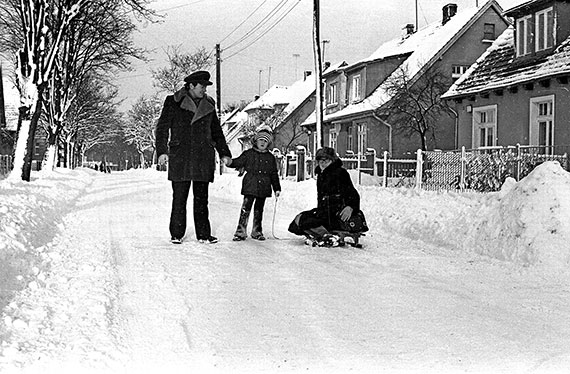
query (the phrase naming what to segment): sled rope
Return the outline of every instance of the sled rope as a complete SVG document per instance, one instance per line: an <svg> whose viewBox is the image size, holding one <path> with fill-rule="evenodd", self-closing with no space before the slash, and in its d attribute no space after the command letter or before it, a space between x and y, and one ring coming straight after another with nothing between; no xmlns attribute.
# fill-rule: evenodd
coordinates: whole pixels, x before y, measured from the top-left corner
<svg viewBox="0 0 570 374"><path fill-rule="evenodd" d="M275 201L273 209L272 228L272 235L274 239L279 240L281 240L277 237L276 237L274 228L275 224L276 213L278 198L276 195L275 200Z"/></svg>

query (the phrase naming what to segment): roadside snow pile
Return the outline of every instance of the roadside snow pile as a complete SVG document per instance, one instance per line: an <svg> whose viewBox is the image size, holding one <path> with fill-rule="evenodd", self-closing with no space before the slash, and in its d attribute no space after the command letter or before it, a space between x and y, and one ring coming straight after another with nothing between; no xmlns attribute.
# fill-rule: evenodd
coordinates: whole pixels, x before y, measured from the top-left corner
<svg viewBox="0 0 570 374"><path fill-rule="evenodd" d="M509 260L526 266L531 265L542 266L550 270L566 270L570 264L570 174L561 168L558 162L545 162L537 167L526 177L518 183L505 183L503 190L490 198L489 203L477 210L475 214L477 218L464 247L473 249L477 252L501 259Z"/></svg>
<svg viewBox="0 0 570 374"><path fill-rule="evenodd" d="M46 267L45 259L42 254L43 246L51 241L58 232L58 225L69 207L73 205L73 200L81 193L92 179L88 175L95 172L85 169L79 169L74 171L59 169L50 176L46 176L30 182L14 182L6 180L0 181L0 286L0 309L2 309L12 293L21 289L38 276L42 269Z"/></svg>
<svg viewBox="0 0 570 374"><path fill-rule="evenodd" d="M474 252L502 260L511 261L522 266L543 267L545 271L556 270L567 271L570 264L570 191L570 174L561 168L557 162L545 162L518 183L511 179L506 181L501 192L484 194L470 193L416 191L408 189L364 189L363 200L363 208L373 220L379 218L383 226L410 237L457 249Z"/></svg>

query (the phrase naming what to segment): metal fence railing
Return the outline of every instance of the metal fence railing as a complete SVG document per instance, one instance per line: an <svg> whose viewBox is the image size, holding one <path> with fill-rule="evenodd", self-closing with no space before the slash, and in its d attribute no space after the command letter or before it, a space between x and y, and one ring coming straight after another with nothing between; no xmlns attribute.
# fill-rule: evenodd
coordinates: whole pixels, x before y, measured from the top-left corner
<svg viewBox="0 0 570 374"><path fill-rule="evenodd" d="M13 163L12 156L10 155L0 155L0 176L4 176L8 174L9 174L13 167Z"/></svg>
<svg viewBox="0 0 570 374"><path fill-rule="evenodd" d="M363 173L379 178L383 187L411 187L429 190L467 190L483 192L498 191L507 178L511 177L518 181L525 177L537 166L546 161L557 161L565 170L570 171L570 146L517 146L491 147L468 150L464 148L453 151L417 151L415 159L390 159L388 152L384 152L382 158L378 158L374 149L368 149L364 155L348 154L341 158L345 168L359 170L359 184ZM284 158L285 177L294 176L297 181L304 180L313 176L313 162L310 154L305 154L304 148L299 148L296 152L292 152Z"/></svg>
<svg viewBox="0 0 570 374"><path fill-rule="evenodd" d="M444 152L436 152L432 151L422 152L423 156L422 174L420 188L431 190L470 190L482 192L498 191L508 177L519 181L527 175L537 166L546 161L556 161L560 163L561 167L568 171L570 167L568 156L569 146L517 146L490 147L468 150L464 148L458 151Z"/></svg>

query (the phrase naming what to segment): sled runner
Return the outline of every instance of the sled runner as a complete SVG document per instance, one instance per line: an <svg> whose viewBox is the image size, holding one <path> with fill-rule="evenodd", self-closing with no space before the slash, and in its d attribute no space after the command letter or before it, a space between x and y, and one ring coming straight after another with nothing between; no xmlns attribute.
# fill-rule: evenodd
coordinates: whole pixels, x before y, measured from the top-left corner
<svg viewBox="0 0 570 374"><path fill-rule="evenodd" d="M339 242L342 243L341 246L347 244L353 247L358 248L362 248L362 244L360 243L359 242L360 237L366 235L362 232L352 232L337 230L332 231L333 234L338 236L339 238Z"/></svg>

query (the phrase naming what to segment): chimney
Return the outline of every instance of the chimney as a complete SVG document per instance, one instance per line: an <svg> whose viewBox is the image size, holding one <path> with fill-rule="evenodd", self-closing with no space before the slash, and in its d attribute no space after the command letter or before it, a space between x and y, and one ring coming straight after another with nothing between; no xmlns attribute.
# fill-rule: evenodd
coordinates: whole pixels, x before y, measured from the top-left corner
<svg viewBox="0 0 570 374"><path fill-rule="evenodd" d="M443 13L442 24L443 25L445 25L457 12L457 4L451 3L450 3L446 5L442 8Z"/></svg>
<svg viewBox="0 0 570 374"><path fill-rule="evenodd" d="M414 28L415 28L414 24L406 24L403 28L403 30L405 30L402 35L403 40L404 39L408 37L414 33Z"/></svg>
<svg viewBox="0 0 570 374"><path fill-rule="evenodd" d="M254 101L258 100L260 97L259 95L255 95L254 97Z"/></svg>
<svg viewBox="0 0 570 374"><path fill-rule="evenodd" d="M306 80L308 76L309 77L312 73L313 72L306 70L308 71L304 71L304 80Z"/></svg>

